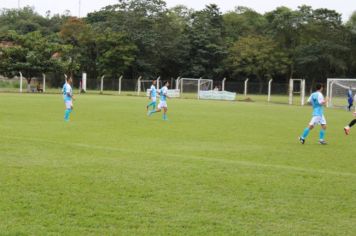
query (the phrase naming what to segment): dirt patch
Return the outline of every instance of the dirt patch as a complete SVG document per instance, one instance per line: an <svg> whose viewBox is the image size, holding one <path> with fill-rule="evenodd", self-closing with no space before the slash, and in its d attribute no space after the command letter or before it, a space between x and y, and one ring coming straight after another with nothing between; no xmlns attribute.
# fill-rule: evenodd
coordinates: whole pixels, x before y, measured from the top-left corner
<svg viewBox="0 0 356 236"><path fill-rule="evenodd" d="M247 97L248 98L238 100L238 101L243 102L254 102L251 98Z"/></svg>

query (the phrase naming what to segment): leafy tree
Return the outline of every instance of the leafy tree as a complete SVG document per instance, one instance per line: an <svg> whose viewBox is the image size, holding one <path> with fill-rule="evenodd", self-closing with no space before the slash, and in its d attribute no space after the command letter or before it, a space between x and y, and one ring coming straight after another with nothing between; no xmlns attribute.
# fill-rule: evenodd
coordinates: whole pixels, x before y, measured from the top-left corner
<svg viewBox="0 0 356 236"><path fill-rule="evenodd" d="M191 10L185 7L177 6L161 16L155 23L154 30L158 36L157 41L156 52L158 73L163 77L168 77L172 76L177 77L182 74L186 73L187 66L187 62L189 59L190 43L188 37L185 33L185 29L188 27L191 14Z"/></svg>
<svg viewBox="0 0 356 236"><path fill-rule="evenodd" d="M229 56L228 60L231 68L235 74L243 74L247 76L251 76L255 78L259 81L259 88L261 94L263 86L263 81L268 78L277 75L285 73L287 69L290 62L286 54L278 48L278 44L275 43L272 39L262 36L247 36L245 37L241 37L230 49Z"/></svg>
<svg viewBox="0 0 356 236"><path fill-rule="evenodd" d="M159 62L159 55L160 51L158 47L159 43L160 33L155 26L156 22L166 14L166 3L161 0L120 0L118 4L112 5L105 8L100 13L91 14L87 17L89 22L94 22L95 28L101 28L110 27L115 32L120 32L126 34L129 38L131 42L135 44L138 49L134 61L129 70L130 77L136 77L139 75L150 77L158 74Z"/></svg>
<svg viewBox="0 0 356 236"><path fill-rule="evenodd" d="M67 62L66 65L66 72L72 77L79 70L81 58L83 51L86 51L85 45L92 41L92 31L90 26L86 24L83 20L73 17L71 17L63 24L59 33L60 38L62 39L64 44L70 45L72 46L65 48L67 49L63 55Z"/></svg>
<svg viewBox="0 0 356 236"><path fill-rule="evenodd" d="M323 81L330 76L343 76L347 70L346 53L349 49L347 44L346 35L346 30L342 23L341 15L332 10L324 9L319 9L313 10L309 7L304 6L299 9L304 21L300 29L300 45L296 48L294 60L295 66L299 75L311 80L312 85L317 81Z"/></svg>
<svg viewBox="0 0 356 236"><path fill-rule="evenodd" d="M107 30L104 34L98 36L97 41L98 52L97 63L99 72L103 75L114 77L118 75L123 73L132 64L135 59L134 53L136 52L136 46L129 41L125 34L121 33L112 32L111 30Z"/></svg>
<svg viewBox="0 0 356 236"><path fill-rule="evenodd" d="M204 10L196 12L192 15L192 23L191 27L187 29L187 32L191 47L190 50L190 75L196 77L201 77L201 76L212 79L217 77L223 74L223 68L222 64L226 51L223 38L223 20L219 9L216 4L207 5Z"/></svg>
<svg viewBox="0 0 356 236"><path fill-rule="evenodd" d="M26 7L21 9L4 9L0 11L0 32L6 33L7 31L11 30L15 31L20 34L25 34L36 31L40 31L44 35L48 35L52 33L50 26L52 22L49 19L45 18L34 11L34 8Z"/></svg>
<svg viewBox="0 0 356 236"><path fill-rule="evenodd" d="M237 41L241 36L256 35L263 35L266 27L266 20L264 16L249 8L239 6L235 10L224 14L223 18L225 30L225 36L227 43L231 44Z"/></svg>
<svg viewBox="0 0 356 236"><path fill-rule="evenodd" d="M279 7L275 10L265 14L266 20L268 21L267 28L267 34L269 35L279 43L279 47L283 49L287 54L289 59L292 60L295 56L297 46L300 44L300 28L303 21L302 14L298 11L294 11L286 7ZM295 70L294 67L295 67L294 63L290 63L289 71L288 72L289 76L286 77L286 79L293 78Z"/></svg>
<svg viewBox="0 0 356 236"><path fill-rule="evenodd" d="M349 62L348 68L349 70L348 74L350 77L355 76L356 76L356 11L355 11L350 18L346 25L346 26L349 31L349 39L348 44L350 45L350 49L348 54Z"/></svg>
<svg viewBox="0 0 356 236"><path fill-rule="evenodd" d="M57 60L52 57L55 52L59 51L61 46L59 44L50 42L37 31L29 33L24 35L20 35L13 31L11 31L1 37L2 39L11 44L9 47L1 47L0 50L0 72L7 75L22 72L26 77L28 84L28 92L30 89L29 85L33 77L38 76L44 73L52 71L56 69L59 69L63 66Z"/></svg>
<svg viewBox="0 0 356 236"><path fill-rule="evenodd" d="M232 75L236 78L248 75L263 81L267 76L274 76L275 81L291 77L304 77L311 83L324 81L329 76L356 77L356 12L345 25L339 13L326 9L317 9L304 5L295 10L284 7L279 7L272 11L262 15L249 8L239 7L222 15L217 5L212 4L198 12L181 5L168 9L164 0L119 0L116 4L108 6L81 19L70 17L68 13L61 15L52 15L48 11L45 16L39 15L33 8L13 9L0 9L0 73L6 75L19 71L25 71L29 76L46 71L64 72L73 75L81 71L87 72L90 78L96 79L99 75L115 76L124 73L125 77L133 78L142 75L149 78L159 75L163 77L184 76L215 78Z"/></svg>

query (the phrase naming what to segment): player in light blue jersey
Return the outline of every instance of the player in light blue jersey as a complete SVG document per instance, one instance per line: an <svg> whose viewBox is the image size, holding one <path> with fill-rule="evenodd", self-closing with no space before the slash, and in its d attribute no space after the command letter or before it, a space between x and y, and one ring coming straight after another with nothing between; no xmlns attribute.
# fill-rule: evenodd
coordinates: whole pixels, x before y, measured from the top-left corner
<svg viewBox="0 0 356 236"><path fill-rule="evenodd" d="M319 143L323 145L327 144L325 140L326 124L327 124L324 115L323 107L326 103L326 101L322 93L323 89L323 86L319 83L316 87L316 92L315 92L309 97L308 102L312 105L313 109L313 116L311 122L310 122L308 127L304 130L303 134L299 138L300 141L303 145L309 133L316 125L320 124L321 128L319 136Z"/></svg>
<svg viewBox="0 0 356 236"><path fill-rule="evenodd" d="M65 112L64 119L67 123L69 121L70 113L72 112L73 108L73 98L74 100L72 88L71 86L72 82L72 78L70 77L66 79L66 83L64 85L62 90L64 102L65 102Z"/></svg>
<svg viewBox="0 0 356 236"><path fill-rule="evenodd" d="M152 110L155 110L156 106L157 95L156 82L158 81L154 80L153 79L152 84L150 88L150 93L149 98L151 101L146 107L147 112L152 105Z"/></svg>
<svg viewBox="0 0 356 236"><path fill-rule="evenodd" d="M169 98L168 93L169 82L165 80L164 85L160 90L159 92L160 96L160 102L156 110L150 111L148 113L149 116L157 112L161 112L162 108L163 110L163 120L167 120L167 113L168 109L167 102L167 98Z"/></svg>

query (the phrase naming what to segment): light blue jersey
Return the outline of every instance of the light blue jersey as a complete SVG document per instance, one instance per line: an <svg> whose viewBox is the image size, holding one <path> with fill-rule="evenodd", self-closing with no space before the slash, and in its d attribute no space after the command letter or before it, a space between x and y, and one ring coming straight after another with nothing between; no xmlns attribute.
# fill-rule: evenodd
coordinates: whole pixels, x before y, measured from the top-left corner
<svg viewBox="0 0 356 236"><path fill-rule="evenodd" d="M348 90L348 94L347 94L349 99L353 99L353 97L352 90Z"/></svg>
<svg viewBox="0 0 356 236"><path fill-rule="evenodd" d="M160 91L160 98L161 102L166 102L167 100L167 98L168 88L165 86L161 88Z"/></svg>
<svg viewBox="0 0 356 236"><path fill-rule="evenodd" d="M151 98L156 98L157 96L157 90L155 86L153 85L152 84L150 90L151 90L150 94L151 92Z"/></svg>
<svg viewBox="0 0 356 236"><path fill-rule="evenodd" d="M72 99L72 90L71 86L67 83L65 83L62 89L63 97L65 102L71 101Z"/></svg>
<svg viewBox="0 0 356 236"><path fill-rule="evenodd" d="M313 116L323 116L323 106L325 101L323 96L321 92L315 92L309 97L308 102L312 104L313 110Z"/></svg>

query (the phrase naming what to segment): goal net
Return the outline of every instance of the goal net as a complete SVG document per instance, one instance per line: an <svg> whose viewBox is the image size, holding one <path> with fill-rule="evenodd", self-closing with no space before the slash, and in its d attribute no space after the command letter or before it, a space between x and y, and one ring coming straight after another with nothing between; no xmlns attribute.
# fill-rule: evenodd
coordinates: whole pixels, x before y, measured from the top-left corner
<svg viewBox="0 0 356 236"><path fill-rule="evenodd" d="M356 79L347 79L331 78L327 80L327 96L329 99L327 106L328 107L347 107L348 105L348 92L351 87L354 96L356 92Z"/></svg>
<svg viewBox="0 0 356 236"><path fill-rule="evenodd" d="M181 97L199 98L199 92L202 91L206 91L213 90L213 80L207 79L186 78L180 78L177 86L181 93Z"/></svg>

